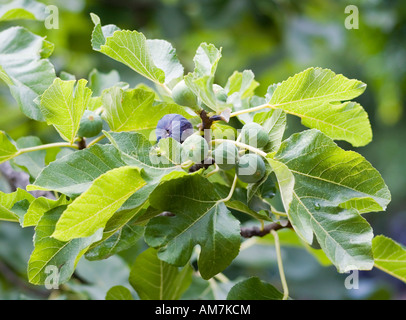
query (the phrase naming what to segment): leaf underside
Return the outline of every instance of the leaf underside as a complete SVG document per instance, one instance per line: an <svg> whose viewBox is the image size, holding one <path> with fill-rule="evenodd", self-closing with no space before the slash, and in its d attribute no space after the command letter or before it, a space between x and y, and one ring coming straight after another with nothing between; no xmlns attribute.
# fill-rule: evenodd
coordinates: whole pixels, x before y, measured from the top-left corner
<svg viewBox="0 0 406 320"><path fill-rule="evenodd" d="M379 211L385 209L390 200L390 193L381 176L361 155L351 151L345 151L338 147L333 141L318 130L312 129L293 135L283 143L271 163L281 186L281 192L285 207L288 212L290 221L297 232L307 243L312 244L314 234L322 248L340 272L356 269L371 269L373 265L371 246L372 235L372 229L360 213L370 209L379 208ZM369 205L374 202L374 206Z"/></svg>

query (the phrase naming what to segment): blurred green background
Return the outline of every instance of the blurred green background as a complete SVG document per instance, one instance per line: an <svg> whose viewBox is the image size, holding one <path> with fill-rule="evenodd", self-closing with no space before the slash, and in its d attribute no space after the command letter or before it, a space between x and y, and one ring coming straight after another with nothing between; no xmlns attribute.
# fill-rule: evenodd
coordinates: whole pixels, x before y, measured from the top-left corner
<svg viewBox="0 0 406 320"><path fill-rule="evenodd" d="M166 39L172 43L187 72L193 70L193 55L201 42L208 42L222 48L223 57L218 68L217 84L224 85L234 70L252 69L261 85L255 93L264 94L268 85L281 81L311 66L329 68L350 78L358 79L368 84L366 92L357 99L369 114L374 134L373 142L369 145L355 150L363 155L380 171L392 194L392 201L387 212L367 214L366 219L371 223L375 234L385 234L406 246L406 144L406 120L405 116L406 88L406 2L401 0L354 0L348 1L326 0L100 0L41 1L59 8L59 29L47 30L41 21L17 21L0 23L1 30L16 24L23 25L55 44L55 50L51 58L58 74L63 71L73 74L78 78L87 78L93 67L105 73L116 68L124 81L135 84L142 80L128 68L90 49L90 39L93 26L88 13L93 12L99 15L103 24L117 24L120 28L141 31L150 39ZM377 270L360 273L359 290L345 290L344 281L348 274L338 274L334 267L321 267L317 261L304 250L284 247L283 256L291 297L298 299L406 299L406 285ZM32 247L32 230L21 229L9 223L0 223L0 299L17 298L44 298L48 293L31 287L24 282L25 269ZM106 287L126 282L125 270L131 262L135 248L122 254L122 260L115 257L101 263L92 263L95 268L91 273L88 261L80 261L77 277L91 277L90 283L73 289L87 297L103 299ZM13 139L28 135L37 135L45 142L57 141L58 137L47 125L28 120L19 110L5 85L0 83L0 129L8 132ZM232 281L241 276L255 275L280 287L274 252L270 246L253 246L243 252L225 273ZM349 5L356 5L359 11L359 29L345 29L345 8ZM286 138L293 132L303 129L298 121L289 117ZM105 274L110 270L117 270L110 284L105 282ZM346 150L353 148L348 144L339 143Z"/></svg>

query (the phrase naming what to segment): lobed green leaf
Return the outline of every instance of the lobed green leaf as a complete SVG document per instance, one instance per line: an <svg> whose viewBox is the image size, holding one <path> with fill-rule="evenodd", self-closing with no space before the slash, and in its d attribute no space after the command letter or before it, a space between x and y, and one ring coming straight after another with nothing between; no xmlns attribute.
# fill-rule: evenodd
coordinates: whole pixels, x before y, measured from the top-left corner
<svg viewBox="0 0 406 320"><path fill-rule="evenodd" d="M116 86L105 90L102 95L102 103L104 108L103 117L109 125L110 129L115 132L128 131L136 131L144 134L149 140L155 140L155 129L159 120L166 114L173 113L178 113L188 118L192 118L183 108L175 104L171 104L163 102L155 102L155 94L153 91L140 88L125 90Z"/></svg>
<svg viewBox="0 0 406 320"><path fill-rule="evenodd" d="M195 68L193 73L190 73L184 77L185 83L190 89L200 100L204 105L215 112L219 112L231 107L232 106L217 99L213 90L214 78L218 63L221 57L221 50L216 48L213 44L202 43L197 50L194 59Z"/></svg>
<svg viewBox="0 0 406 320"><path fill-rule="evenodd" d="M354 269L371 269L373 265L371 243L373 235L371 226L360 215L358 211L365 212L366 208L363 199L368 199L368 203L375 202L373 208L385 209L390 200L390 193L381 176L361 155L351 151L345 151L338 147L333 141L318 130L309 130L293 135L283 143L271 163L281 186L282 199L292 225L298 233L307 243L311 244L313 240L313 233L328 257L336 266L341 273Z"/></svg>
<svg viewBox="0 0 406 320"><path fill-rule="evenodd" d="M101 26L100 18L94 14L90 14L95 25L92 35L92 46L94 50L99 51L112 58L126 65L146 78L159 85L168 84L183 76L183 67L176 56L176 52L170 43L164 40L147 40L143 34L137 31L120 30L119 28L113 25Z"/></svg>
<svg viewBox="0 0 406 320"><path fill-rule="evenodd" d="M90 89L86 87L87 81L83 79L79 80L75 86L76 80L70 80L66 81L56 78L51 86L45 91L41 97L40 106L42 113L48 124L52 124L59 133L63 139L73 144L74 141L79 128L80 121L89 103L91 95L92 94Z"/></svg>
<svg viewBox="0 0 406 320"><path fill-rule="evenodd" d="M151 246L158 249L158 258L166 262L178 266L184 266L190 258L194 247L199 243L201 250L198 263L199 271L204 279L208 279L225 269L238 254L240 243L240 234L239 221L235 219L220 198L211 183L198 174L188 174L175 172L166 176L166 180L159 185L150 196L151 206L160 210L174 213L175 217L159 216L151 219L146 228L145 235L146 242Z"/></svg>
<svg viewBox="0 0 406 320"><path fill-rule="evenodd" d="M349 141L353 146L363 146L369 143L372 139L372 132L367 113L358 103L352 102L342 102L356 97L363 93L366 88L365 84L357 80L351 80L341 75L337 75L329 69L314 68L310 68L282 82L273 93L269 103L274 108L282 109L286 112L300 117L304 126L318 129L333 139Z"/></svg>

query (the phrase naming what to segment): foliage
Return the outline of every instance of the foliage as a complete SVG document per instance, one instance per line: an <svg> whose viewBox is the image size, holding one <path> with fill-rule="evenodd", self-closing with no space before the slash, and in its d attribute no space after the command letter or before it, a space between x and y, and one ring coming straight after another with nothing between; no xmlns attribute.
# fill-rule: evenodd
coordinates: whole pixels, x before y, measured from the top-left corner
<svg viewBox="0 0 406 320"><path fill-rule="evenodd" d="M366 85L325 68L311 67L279 83L269 85L264 95L256 94L258 84L251 70L231 72L224 87L214 82L223 51L212 44L202 43L196 50L193 70L187 74L172 45L164 40L149 40L139 31L122 30L114 25L103 25L97 15L91 14L94 27L91 38L92 48L144 77L145 83L134 86L120 81L116 71L111 71L112 78L96 70L86 79L72 80L56 74L49 58L54 47L51 43L22 27L12 27L0 33L1 43L12 43L13 55L0 46L0 75L26 116L53 126L63 141L44 145L36 136L15 141L4 131L0 131L0 162L10 161L13 165L25 168L32 179L27 191L52 191L57 199L46 197L35 198L23 189L0 195L0 219L35 228L34 248L28 263L28 280L35 285L47 285L47 266L56 266L59 274L56 285L68 284L82 256L90 260L102 260L123 252L143 239L148 248L133 261L129 282L138 299L178 299L186 295L194 280L210 283L237 259L246 242L242 228L245 221L260 225L262 229L249 229L259 237L272 232L275 248L279 249L279 228L293 231L296 245L309 250L322 261L333 264L340 273L356 270L371 270L374 266L406 282L403 270L404 249L391 239L373 235L373 229L362 214L384 211L391 200L390 192L379 172L360 154L342 149L334 140L345 141L354 147L365 146L372 141L372 131L367 113L359 103L352 101L364 92ZM205 142L204 158L181 156L185 146L180 139L157 136L155 132L159 121L167 114L179 114L193 126L194 136ZM216 146L226 142L233 144L242 158L255 155L263 164L260 177L254 180L240 179L233 167L220 168L208 160ZM236 284L228 293L228 299L287 299L288 295L279 251L278 257L283 293L258 278L251 277ZM216 123L236 130L254 123L267 138L260 146L238 135L231 138L217 137L212 130ZM88 110L102 116L104 130L91 140L78 136L81 118ZM172 91L179 83L185 85L197 103L178 105ZM133 299L133 292L118 282L107 292L106 299ZM298 117L307 128L284 139L287 117ZM46 152L66 148L50 160ZM253 286L258 290L258 296L251 295Z"/></svg>

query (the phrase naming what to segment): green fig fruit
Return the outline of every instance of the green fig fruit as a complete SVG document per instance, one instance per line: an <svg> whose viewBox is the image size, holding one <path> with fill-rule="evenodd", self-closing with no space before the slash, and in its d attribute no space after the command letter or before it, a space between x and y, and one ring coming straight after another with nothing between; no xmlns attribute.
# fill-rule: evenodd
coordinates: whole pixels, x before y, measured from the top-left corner
<svg viewBox="0 0 406 320"><path fill-rule="evenodd" d="M88 138L93 137L97 135L101 132L103 126L103 122L100 116L92 111L86 110L81 118L78 132L78 136L81 137L86 137Z"/></svg>
<svg viewBox="0 0 406 320"><path fill-rule="evenodd" d="M191 135L183 142L182 147L182 161L190 160L194 162L195 163L199 163L205 159L207 157L209 149L208 143L206 141L202 136L198 135Z"/></svg>
<svg viewBox="0 0 406 320"><path fill-rule="evenodd" d="M189 107L194 108L198 108L197 105L197 98L196 96L190 89L186 84L184 80L181 80L180 82L176 84L172 91L172 97L175 103L179 104L180 105Z"/></svg>
<svg viewBox="0 0 406 320"><path fill-rule="evenodd" d="M225 170L229 170L233 168L234 168L237 163L238 157L238 150L236 146L232 143L230 142L223 142L214 149L213 155L215 162L219 167L220 169Z"/></svg>
<svg viewBox="0 0 406 320"><path fill-rule="evenodd" d="M216 84L214 84L213 87L213 89L216 99L220 101L225 102L227 101L227 97L228 97L226 92L225 89L220 86Z"/></svg>
<svg viewBox="0 0 406 320"><path fill-rule="evenodd" d="M249 183L253 183L257 182L264 177L266 170L265 164L262 158L256 154L246 154L240 157L237 166L237 175L239 179L243 182Z"/></svg>
<svg viewBox="0 0 406 320"><path fill-rule="evenodd" d="M257 148L262 148L268 144L270 140L268 134L262 126L257 123L253 122L254 123L245 124L241 130L241 135L242 137L241 142Z"/></svg>

